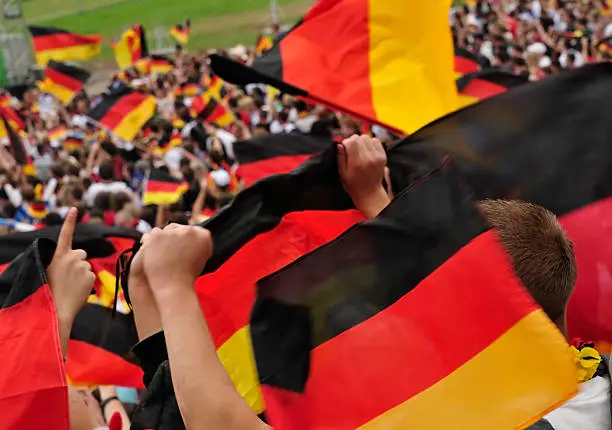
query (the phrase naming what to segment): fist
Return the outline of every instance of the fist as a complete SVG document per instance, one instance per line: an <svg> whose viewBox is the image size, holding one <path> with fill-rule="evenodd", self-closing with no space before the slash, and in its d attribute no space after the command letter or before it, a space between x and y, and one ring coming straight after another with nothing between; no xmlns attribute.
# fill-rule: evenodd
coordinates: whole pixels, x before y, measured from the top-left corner
<svg viewBox="0 0 612 430"><path fill-rule="evenodd" d="M382 185L387 161L386 153L380 140L366 136L357 136L356 135L344 140L338 147L338 168L341 180L345 189L359 208L360 201L366 200L372 195L380 192L384 185Z"/></svg>
<svg viewBox="0 0 612 430"><path fill-rule="evenodd" d="M66 320L72 320L85 304L96 279L96 275L92 272L90 263L86 261L87 255L84 250L72 250L72 243L77 217L77 208L72 208L68 214L59 235L57 246L52 260L46 271L49 284L59 317Z"/></svg>
<svg viewBox="0 0 612 430"><path fill-rule="evenodd" d="M142 266L152 292L157 299L166 292L172 292L175 288L186 287L191 288L212 254L212 238L208 231L199 227L170 224L162 230L157 228L143 237L141 252L142 252Z"/></svg>

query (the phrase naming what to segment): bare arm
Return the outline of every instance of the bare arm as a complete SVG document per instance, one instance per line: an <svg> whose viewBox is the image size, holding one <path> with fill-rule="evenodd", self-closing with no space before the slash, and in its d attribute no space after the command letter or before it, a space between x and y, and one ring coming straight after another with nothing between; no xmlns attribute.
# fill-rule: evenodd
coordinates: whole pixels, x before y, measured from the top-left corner
<svg viewBox="0 0 612 430"><path fill-rule="evenodd" d="M263 430L271 428L260 420L239 395L227 373L219 360L195 292L190 284L173 289L176 293L168 296L160 310L168 352L171 372L177 400L187 429L197 429L214 428L232 430Z"/></svg>

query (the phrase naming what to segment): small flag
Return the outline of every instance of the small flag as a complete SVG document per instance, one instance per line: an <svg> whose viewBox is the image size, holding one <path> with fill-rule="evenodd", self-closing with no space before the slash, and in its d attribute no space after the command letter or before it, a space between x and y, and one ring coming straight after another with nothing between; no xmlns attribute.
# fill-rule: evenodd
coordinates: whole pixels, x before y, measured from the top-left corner
<svg viewBox="0 0 612 430"><path fill-rule="evenodd" d="M50 60L47 64L45 71L45 79L37 84L39 89L54 96L66 106L80 90L81 91L91 75L88 71L77 67Z"/></svg>
<svg viewBox="0 0 612 430"><path fill-rule="evenodd" d="M195 97L202 92L202 90L200 86L196 83L185 83L178 88L179 94L177 95L181 95L186 98L191 98Z"/></svg>
<svg viewBox="0 0 612 430"><path fill-rule="evenodd" d="M256 83L271 85L291 95L305 97L360 119L364 119L402 133L412 133L428 123L456 109L457 97L452 70L453 64L452 39L448 22L449 1L361 0L319 0L298 23L265 53L248 66L218 55L211 55L211 65L214 72L228 82L241 85Z"/></svg>
<svg viewBox="0 0 612 430"><path fill-rule="evenodd" d="M13 110L9 108L0 108L0 140L8 139L9 145L9 151L17 163L17 164L21 166L23 173L29 176L36 176L37 172L32 159L26 150L21 139L18 134L18 130L12 126L16 121L16 119L21 120ZM11 119L14 115L18 118Z"/></svg>
<svg viewBox="0 0 612 430"><path fill-rule="evenodd" d="M32 37L36 55L37 63L42 66L46 65L50 60L61 61L86 61L100 52L102 38L98 35L89 36L72 33L66 30L54 27L48 27L30 26L28 28Z"/></svg>
<svg viewBox="0 0 612 430"><path fill-rule="evenodd" d="M223 104L208 92L206 92L193 99L190 108L190 113L193 118L197 118L207 123L218 125L220 127L226 127L234 123L236 119L233 113Z"/></svg>
<svg viewBox="0 0 612 430"><path fill-rule="evenodd" d="M258 38L256 43L255 50L256 56L259 56L271 49L274 43L273 37L270 35L261 34Z"/></svg>
<svg viewBox="0 0 612 430"><path fill-rule="evenodd" d="M115 58L120 69L124 69L135 65L140 60L147 57L149 55L144 27L140 25L135 25L127 30L121 35L120 40L112 45L115 56Z"/></svg>
<svg viewBox="0 0 612 430"><path fill-rule="evenodd" d="M19 133L25 130L25 122L19 115L15 110L10 107L4 107L0 109L0 114L8 123L15 132Z"/></svg>
<svg viewBox="0 0 612 430"><path fill-rule="evenodd" d="M11 105L11 97L10 93L6 92L2 92L1 94L0 92L0 108L5 107L10 107Z"/></svg>
<svg viewBox="0 0 612 430"><path fill-rule="evenodd" d="M190 21L191 20L187 19L184 24L178 24L171 28L169 32L172 37L181 45L185 45L189 42L190 28Z"/></svg>
<svg viewBox="0 0 612 430"><path fill-rule="evenodd" d="M73 152L77 152L81 150L82 150L84 144L83 139L79 137L74 135L70 135L65 139L63 143L63 147L65 151L70 153Z"/></svg>
<svg viewBox="0 0 612 430"><path fill-rule="evenodd" d="M146 182L142 198L143 205L169 205L178 202L182 196L188 189L189 187L187 183L181 180L174 178L168 173L160 169L153 169L150 174Z"/></svg>
<svg viewBox="0 0 612 430"><path fill-rule="evenodd" d="M108 95L103 98L101 102L88 112L86 115L96 121L117 136L127 141L131 141L153 115L155 111L156 103L155 98L133 90L123 84L115 89Z"/></svg>
<svg viewBox="0 0 612 430"><path fill-rule="evenodd" d="M48 132L48 137L49 141L60 141L64 139L67 136L68 132L67 128L64 126L58 126Z"/></svg>
<svg viewBox="0 0 612 430"><path fill-rule="evenodd" d="M457 80L457 85L459 96L459 104L460 108L465 107L482 100L506 92L511 89L529 83L528 79L493 69L489 69L465 75Z"/></svg>
<svg viewBox="0 0 612 430"><path fill-rule="evenodd" d="M218 100L222 100L227 94L227 90L225 88L225 83L218 75L213 75L212 77L208 76L206 78L206 85L208 89L208 92L218 99Z"/></svg>

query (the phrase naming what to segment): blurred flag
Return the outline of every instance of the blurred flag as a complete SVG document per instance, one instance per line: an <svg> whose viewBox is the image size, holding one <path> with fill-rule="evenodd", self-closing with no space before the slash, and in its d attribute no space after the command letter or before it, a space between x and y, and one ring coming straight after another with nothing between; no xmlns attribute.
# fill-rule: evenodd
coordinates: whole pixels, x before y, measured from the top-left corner
<svg viewBox="0 0 612 430"><path fill-rule="evenodd" d="M272 48L274 41L273 37L270 35L265 34L261 34L258 38L256 42L255 50L256 56L260 56L261 55Z"/></svg>
<svg viewBox="0 0 612 430"><path fill-rule="evenodd" d="M190 20L187 18L184 24L178 24L171 28L169 32L172 37L181 45L185 45L189 42L190 26Z"/></svg>
<svg viewBox="0 0 612 430"><path fill-rule="evenodd" d="M188 190L189 186L186 182L175 178L165 171L160 169L153 169L150 174L145 183L142 199L144 205L168 205L173 204L179 201L184 193Z"/></svg>
<svg viewBox="0 0 612 430"><path fill-rule="evenodd" d="M49 141L60 141L66 138L68 131L66 127L62 125L63 126L60 126L56 127L48 132L48 137Z"/></svg>
<svg viewBox="0 0 612 430"><path fill-rule="evenodd" d="M23 429L47 428L69 429L68 392L64 365L57 328L57 318L54 304L50 289L40 274L44 273L45 267L37 267L41 259L40 248L47 249L45 240L38 240L30 248L15 261L15 266L11 268L12 278L21 280L14 285L5 283L5 275L0 276L0 352L4 370L0 376L0 408L2 412L2 427L8 429Z"/></svg>
<svg viewBox="0 0 612 430"><path fill-rule="evenodd" d="M511 263L496 235L488 230L460 179L445 162L436 172L400 195L377 219L359 224L335 240L259 282L257 301L251 319L252 341L269 423L275 428L310 429L318 428L373 429L410 428L514 430L532 423L577 393L574 357L561 333L530 297L514 273ZM550 358L535 363L532 354ZM434 413L442 404L444 413Z"/></svg>
<svg viewBox="0 0 612 430"><path fill-rule="evenodd" d="M488 69L462 76L457 81L457 87L459 95L459 107L462 108L496 95L500 94L529 82L527 78L522 77L503 72L493 69Z"/></svg>
<svg viewBox="0 0 612 430"><path fill-rule="evenodd" d="M195 97L202 92L202 90L200 86L196 83L190 82L192 83L185 83L180 86L177 90L178 90L178 94L176 95L180 95L187 98L191 98Z"/></svg>
<svg viewBox="0 0 612 430"><path fill-rule="evenodd" d="M246 187L253 185L257 181L268 176L283 173L288 173L313 155L330 148L333 144L331 138L323 138L296 133L294 134L282 134L257 136L245 141L240 142L234 145L234 152L239 165L238 174Z"/></svg>
<svg viewBox="0 0 612 430"><path fill-rule="evenodd" d="M149 56L145 32L144 28L140 25L134 25L122 34L119 41L111 45L114 52L117 63L120 69L124 69L133 66L140 60Z"/></svg>
<svg viewBox="0 0 612 430"><path fill-rule="evenodd" d="M36 55L37 63L42 66L46 65L50 60L61 61L87 61L92 57L100 53L102 37L98 35L83 35L72 33L66 30L54 27L49 27L29 26L28 29L32 37L33 42Z"/></svg>
<svg viewBox="0 0 612 430"><path fill-rule="evenodd" d="M10 93L6 92L1 92L0 95L0 108L3 107L10 107L11 103L11 97Z"/></svg>
<svg viewBox="0 0 612 430"><path fill-rule="evenodd" d="M110 94L103 97L102 101L91 109L87 114L88 117L94 120L117 136L127 141L132 141L144 125L154 114L156 105L156 101L154 97L135 91L124 85L115 88Z"/></svg>
<svg viewBox="0 0 612 430"><path fill-rule="evenodd" d="M89 302L77 316L72 330L68 348L68 355L65 370L60 374L67 375L73 385L113 385L142 387L142 370L128 360L130 349L138 340L132 314L123 312L127 307L121 299L117 314L112 318L112 300L103 301L101 297L114 296L114 269L118 253L131 247L138 237L138 233L91 224L78 224L74 236L74 247L85 250L97 278L95 285L96 294L89 297ZM25 273L43 273L50 261L59 232L59 227L49 227L30 232L4 236L0 248L0 304L8 294L9 298L20 290L31 291L41 287L42 280L22 275ZM16 258L22 252L30 253L36 252L36 248L31 246L34 240L38 240L39 258ZM20 319L19 324L26 324L30 320Z"/></svg>
<svg viewBox="0 0 612 430"><path fill-rule="evenodd" d="M207 123L218 125L220 127L226 127L234 123L236 120L235 116L229 108L221 103L209 92L205 92L194 98L193 99L190 108L190 113L193 118L199 119Z"/></svg>
<svg viewBox="0 0 612 430"><path fill-rule="evenodd" d="M218 55L211 56L211 65L215 73L227 81L235 84L262 83L274 86L287 93L304 97L359 118L405 133L410 133L455 109L457 105L456 89L454 85L452 40L448 23L449 0L412 2L401 0L319 0L299 23L266 53L247 66Z"/></svg>
<svg viewBox="0 0 612 430"><path fill-rule="evenodd" d="M81 68L50 60L47 64L45 71L45 76L44 80L38 83L39 89L54 96L66 106L80 90L81 91L91 75L89 72Z"/></svg>
<svg viewBox="0 0 612 430"><path fill-rule="evenodd" d="M20 116L13 108L9 107L2 107L0 110L0 114L8 123L13 130L18 133L24 131L26 125L24 120Z"/></svg>
<svg viewBox="0 0 612 430"><path fill-rule="evenodd" d="M169 73L173 70L175 66L173 61L167 57L162 55L154 54L146 58L137 61L135 66L138 71L143 75L158 74L164 74Z"/></svg>
<svg viewBox="0 0 612 430"><path fill-rule="evenodd" d="M64 150L71 153L71 152L80 151L83 147L84 143L82 138L78 136L74 135L70 135L64 140L63 145Z"/></svg>
<svg viewBox="0 0 612 430"><path fill-rule="evenodd" d="M218 75L206 76L206 83L209 93L211 94L219 100L224 99L227 94L224 84L226 83Z"/></svg>
<svg viewBox="0 0 612 430"><path fill-rule="evenodd" d="M15 128L12 124L21 122L24 128L25 126L23 122L13 110L9 108L0 108L0 141L7 140L9 152L15 160L17 164L21 166L23 173L29 176L36 176L37 172L36 168L30 155L28 154L20 136L16 133L20 130Z"/></svg>

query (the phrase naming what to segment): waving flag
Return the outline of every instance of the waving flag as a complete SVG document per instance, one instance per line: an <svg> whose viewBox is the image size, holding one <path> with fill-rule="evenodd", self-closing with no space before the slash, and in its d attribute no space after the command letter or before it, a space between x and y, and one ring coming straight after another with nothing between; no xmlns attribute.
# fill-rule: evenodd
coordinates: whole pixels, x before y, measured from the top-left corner
<svg viewBox="0 0 612 430"><path fill-rule="evenodd" d="M185 45L189 42L190 26L190 21L191 20L187 19L184 24L178 24L170 29L170 35L181 45Z"/></svg>
<svg viewBox="0 0 612 430"><path fill-rule="evenodd" d="M258 299L251 318L251 334L269 422L275 428L309 429L320 428L361 428L518 429L533 423L577 392L574 358L563 336L521 285L501 244L480 218L461 180L445 164L403 193L376 219L356 226L335 240L258 283ZM533 356L525 351L552 358L534 364Z"/></svg>
<svg viewBox="0 0 612 430"><path fill-rule="evenodd" d="M256 56L259 56L271 49L274 43L273 37L270 35L261 34L258 38L256 42L255 50Z"/></svg>
<svg viewBox="0 0 612 430"><path fill-rule="evenodd" d="M190 113L193 118L196 118L208 123L217 125L220 127L226 127L237 121L232 111L215 97L208 92L205 92L194 98L190 107Z"/></svg>
<svg viewBox="0 0 612 430"><path fill-rule="evenodd" d="M286 34L270 50L260 57L249 67L217 55L211 56L213 70L226 81L238 84L261 83L271 85L293 95L302 96L365 120L405 133L411 133L428 123L456 109L457 101L453 72L453 50L448 19L450 0L409 2L402 0L319 0L295 27Z"/></svg>
<svg viewBox="0 0 612 430"><path fill-rule="evenodd" d="M15 125L25 127L23 121L11 108L0 108L0 141L7 140L9 144L8 146L10 154L21 167L24 173L29 176L36 176L37 172L36 168L31 157L26 150L20 137L16 132L20 129L15 127Z"/></svg>
<svg viewBox="0 0 612 430"><path fill-rule="evenodd" d="M87 61L92 57L100 53L102 37L98 35L83 35L72 33L67 30L54 27L29 26L28 29L31 34L38 64L44 66L51 60L60 61Z"/></svg>
<svg viewBox="0 0 612 430"><path fill-rule="evenodd" d="M120 69L124 69L133 66L140 60L148 56L149 55L144 27L140 25L135 25L127 30L121 35L120 40L112 45L115 56L115 58Z"/></svg>
<svg viewBox="0 0 612 430"><path fill-rule="evenodd" d="M88 112L87 116L96 121L114 134L127 141L131 141L155 112L156 102L154 97L135 91L126 86L120 86L103 98L101 102Z"/></svg>
<svg viewBox="0 0 612 430"><path fill-rule="evenodd" d="M142 372L139 367L127 360L131 348L137 341L133 317L120 296L117 314L112 318L112 305L114 301L115 279L115 263L118 253L132 246L138 235L134 233L93 224L78 224L73 241L75 248L84 249L88 255L88 260L97 276L94 286L96 294L89 297L89 302L78 315L74 323L68 348L68 357L62 377L68 376L73 385L90 385L94 384L142 387ZM9 298L19 290L32 291L45 287L35 277L25 277L22 273L40 273L47 265L59 233L59 227L50 227L34 231L5 236L0 247L0 304L8 293ZM17 256L23 252L37 252L30 246L35 239L44 245L44 250L36 260L33 255L25 259ZM27 324L28 320L20 320L20 324Z"/></svg>
<svg viewBox="0 0 612 430"><path fill-rule="evenodd" d="M169 205L178 202L182 196L188 189L189 187L187 183L173 177L168 173L159 169L153 169L150 174L145 184L142 200L144 205Z"/></svg>
<svg viewBox="0 0 612 430"><path fill-rule="evenodd" d="M77 67L50 60L47 64L45 71L45 77L43 81L38 84L39 89L44 92L51 94L64 104L68 104L79 91L81 91L91 75L88 71Z"/></svg>

